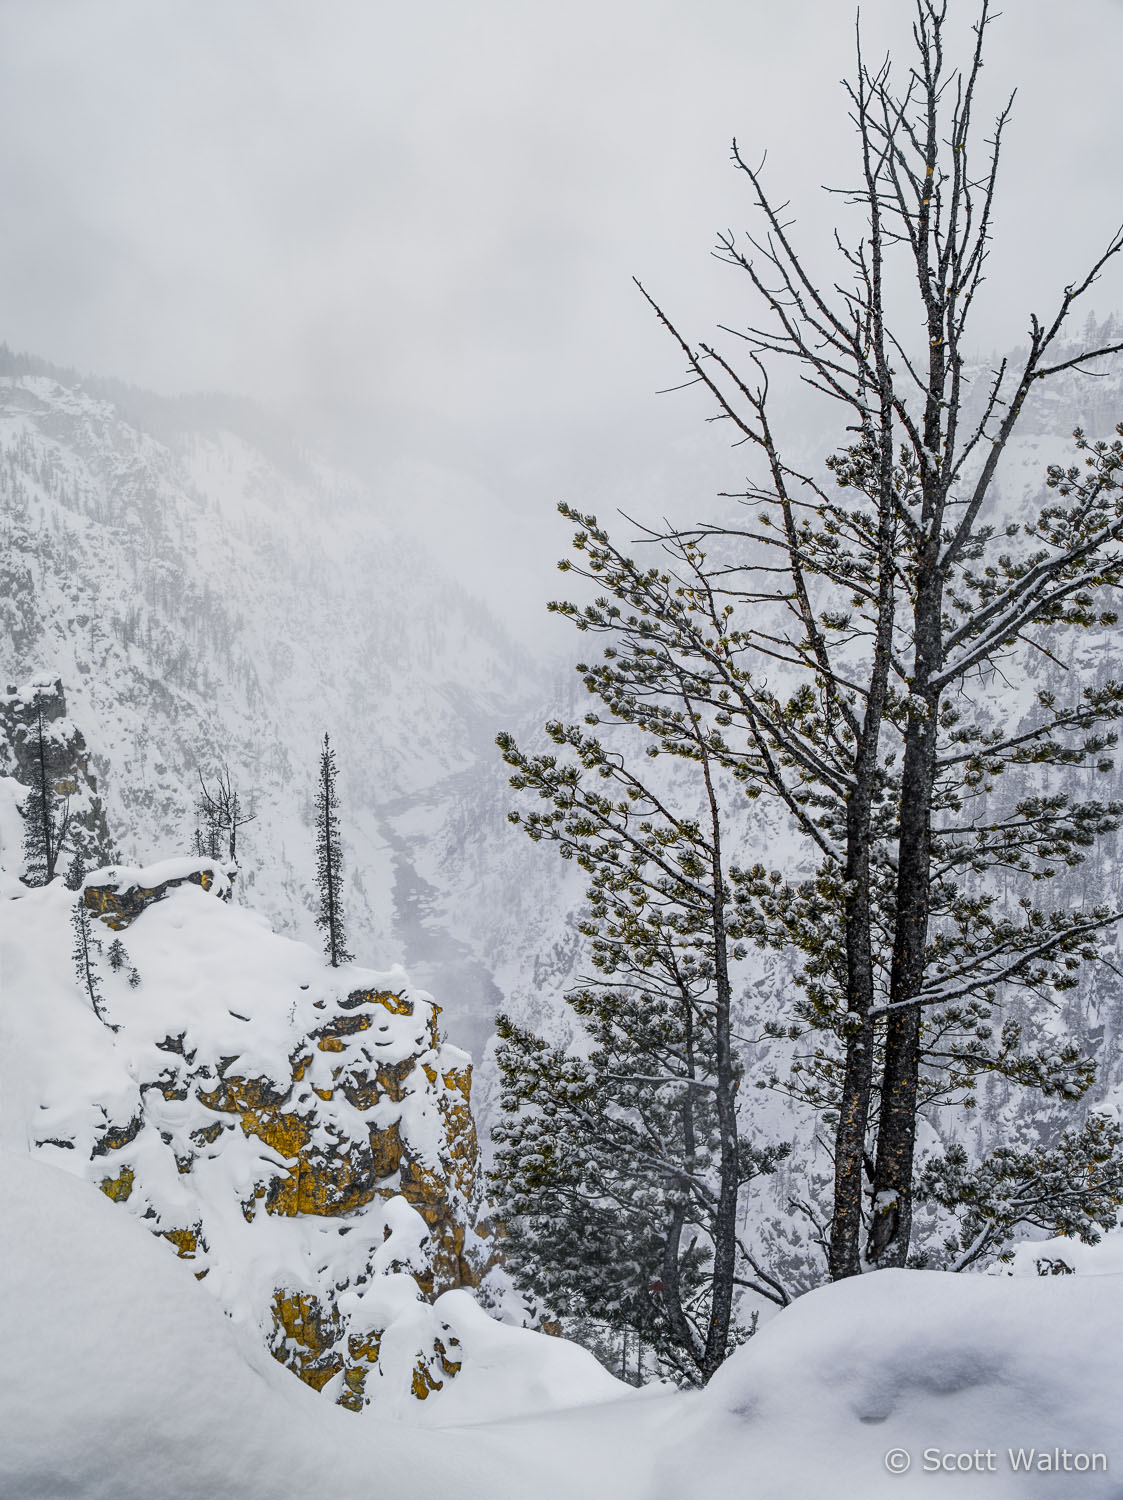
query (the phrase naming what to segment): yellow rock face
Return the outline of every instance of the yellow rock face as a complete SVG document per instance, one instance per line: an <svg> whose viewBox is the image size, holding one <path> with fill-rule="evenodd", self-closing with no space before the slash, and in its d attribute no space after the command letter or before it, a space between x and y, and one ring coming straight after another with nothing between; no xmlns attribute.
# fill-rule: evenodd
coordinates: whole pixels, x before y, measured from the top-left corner
<svg viewBox="0 0 1123 1500"><path fill-rule="evenodd" d="M274 1334L270 1346L274 1357L291 1369L307 1384L318 1390L343 1369L343 1357L334 1347L339 1335L338 1323L331 1313L325 1310L315 1296L277 1291L273 1304Z"/></svg>

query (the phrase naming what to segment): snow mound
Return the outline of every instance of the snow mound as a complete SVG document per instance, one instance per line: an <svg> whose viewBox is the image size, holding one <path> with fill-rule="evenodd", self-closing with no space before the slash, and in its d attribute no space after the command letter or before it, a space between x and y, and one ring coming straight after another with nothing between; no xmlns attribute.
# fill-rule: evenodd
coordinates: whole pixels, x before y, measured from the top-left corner
<svg viewBox="0 0 1123 1500"><path fill-rule="evenodd" d="M424 1426L470 1423L579 1405L628 1393L584 1349L492 1320L469 1295L439 1295L481 1282L494 1252L478 1182L478 1154L470 1104L470 1056L439 1037L436 1003L397 966L382 972L351 964L331 970L311 948L274 933L262 915L226 902L222 873L197 860L170 860L134 869L118 866L92 874L78 899L59 882L32 890L14 882L0 903L0 953L6 1002L0 1016L0 1131L5 1141L101 1188L138 1235L159 1237L227 1316L331 1402ZM133 891L144 899L135 910L88 908Z"/></svg>
<svg viewBox="0 0 1123 1500"><path fill-rule="evenodd" d="M1113 1276L981 1277L922 1271L883 1271L812 1292L784 1311L720 1370L695 1406L653 1492L661 1500L688 1495L751 1495L752 1500L816 1500L820 1496L902 1500L916 1494L1026 1500L1037 1495L1098 1500L1123 1495L1123 1361L1123 1280Z"/></svg>

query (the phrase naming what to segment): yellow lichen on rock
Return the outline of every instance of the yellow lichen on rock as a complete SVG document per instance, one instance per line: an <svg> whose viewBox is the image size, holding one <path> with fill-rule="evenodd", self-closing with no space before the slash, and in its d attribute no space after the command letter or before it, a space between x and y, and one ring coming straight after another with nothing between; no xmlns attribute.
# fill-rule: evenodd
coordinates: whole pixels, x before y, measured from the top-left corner
<svg viewBox="0 0 1123 1500"><path fill-rule="evenodd" d="M431 1391L438 1391L443 1388L444 1382L433 1375L425 1358L421 1356L412 1374L411 1389L415 1398L419 1400L426 1400Z"/></svg>
<svg viewBox="0 0 1123 1500"><path fill-rule="evenodd" d="M348 1410L360 1412L366 1403L364 1392L368 1369L361 1366L352 1366L344 1369L343 1376L343 1389L340 1395L338 1404Z"/></svg>
<svg viewBox="0 0 1123 1500"><path fill-rule="evenodd" d="M162 1236L176 1247L179 1258L186 1259L194 1259L199 1246L199 1236L197 1228L174 1229L162 1231Z"/></svg>
<svg viewBox="0 0 1123 1500"><path fill-rule="evenodd" d="M149 906L165 897L170 890L185 884L193 884L209 892L215 883L216 869L201 866L180 876L173 877L150 887L129 882L124 877L101 884L89 884L84 887L82 897L83 905L114 931L123 931ZM229 897L229 879L224 873L222 891ZM114 875L115 871L109 870L105 874Z"/></svg>
<svg viewBox="0 0 1123 1500"><path fill-rule="evenodd" d="M400 1169L402 1157L402 1148L398 1122L394 1121L389 1126L382 1128L371 1126L369 1136L373 1174L380 1181L394 1175Z"/></svg>
<svg viewBox="0 0 1123 1500"><path fill-rule="evenodd" d="M343 1369L343 1356L334 1348L340 1332L337 1320L323 1308L318 1299L312 1294L277 1290L273 1304L274 1328L270 1346L274 1358L292 1370L306 1383L318 1391Z"/></svg>
<svg viewBox="0 0 1123 1500"><path fill-rule="evenodd" d="M414 1012L414 1004L410 997L399 992L372 989L352 991L343 1003L349 1009L364 1003L378 1003L395 1015L412 1016Z"/></svg>
<svg viewBox="0 0 1123 1500"><path fill-rule="evenodd" d="M135 1174L129 1166L123 1165L116 1177L104 1177L99 1185L102 1192L115 1202L126 1202L132 1193L135 1180Z"/></svg>
<svg viewBox="0 0 1123 1500"><path fill-rule="evenodd" d="M447 1377L453 1377L458 1374L462 1367L462 1360L455 1359L450 1352L450 1348L438 1337L434 1342L435 1351L441 1367ZM449 1345L459 1350L459 1341L450 1336Z"/></svg>

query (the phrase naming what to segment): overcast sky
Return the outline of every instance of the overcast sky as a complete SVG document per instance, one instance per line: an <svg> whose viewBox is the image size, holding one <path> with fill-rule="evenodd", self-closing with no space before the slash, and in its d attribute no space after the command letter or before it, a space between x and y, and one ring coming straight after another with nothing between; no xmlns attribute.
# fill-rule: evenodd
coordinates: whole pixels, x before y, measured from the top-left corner
<svg viewBox="0 0 1123 1500"><path fill-rule="evenodd" d="M768 178L812 239L829 227L818 184L848 178L851 145L838 81L851 66L854 7L845 0L577 0L558 6L515 0L0 0L0 337L15 348L161 390L223 389L282 404L347 440L383 490L438 519L448 555L460 555L470 524L494 538L504 518L516 530L510 556L539 559L538 594L551 593L559 539L542 528L558 498L606 513L623 502L641 511L694 489L702 500L731 477L730 457L690 396L655 396L680 370L629 279L637 274L696 335L748 308L736 275L708 257L716 230L750 223L748 199L727 158L733 135L752 156L768 148ZM1123 0L1009 0L991 35L986 112L1017 82L988 305L977 329L984 345L1005 347L1021 336L1029 308L1047 309L1050 290L1074 277L1123 216L1119 60L1123 55ZM872 0L862 8L869 53L899 42L906 0ZM1119 277L1091 301L1100 314L1123 307ZM973 15L972 0L950 0L954 16Z"/></svg>

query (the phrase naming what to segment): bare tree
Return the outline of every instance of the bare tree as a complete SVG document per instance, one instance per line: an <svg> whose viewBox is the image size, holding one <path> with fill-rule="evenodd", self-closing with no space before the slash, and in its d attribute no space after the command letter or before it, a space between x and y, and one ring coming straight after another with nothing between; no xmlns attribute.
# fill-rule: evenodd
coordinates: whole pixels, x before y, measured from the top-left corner
<svg viewBox="0 0 1123 1500"><path fill-rule="evenodd" d="M197 808L207 833L205 839L199 830L196 835L196 850L212 858L219 858L218 841L225 836L229 861L236 864L238 831L256 819L256 813L244 806L240 794L233 783L228 765L225 762L210 786L199 772L201 792Z"/></svg>

